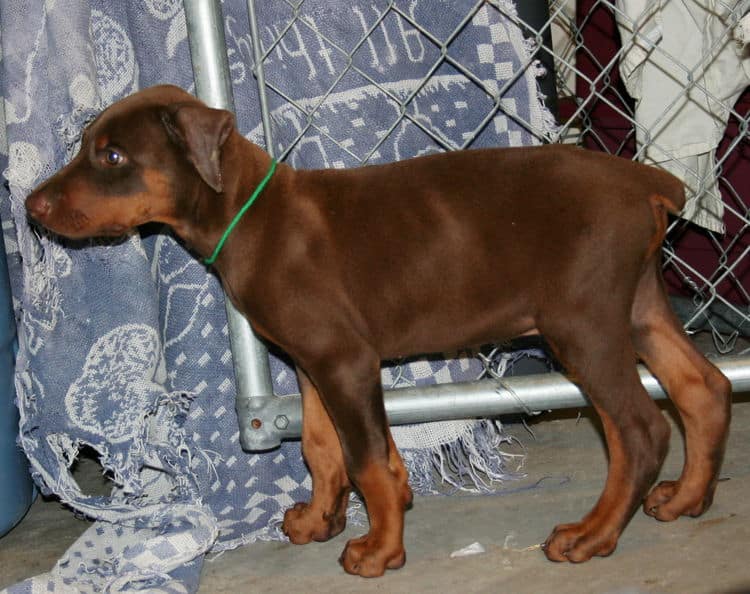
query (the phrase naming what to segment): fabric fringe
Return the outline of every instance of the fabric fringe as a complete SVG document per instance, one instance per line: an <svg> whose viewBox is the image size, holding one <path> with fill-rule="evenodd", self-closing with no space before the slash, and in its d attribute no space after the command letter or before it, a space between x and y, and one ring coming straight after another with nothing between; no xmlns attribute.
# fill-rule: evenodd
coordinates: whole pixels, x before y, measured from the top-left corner
<svg viewBox="0 0 750 594"><path fill-rule="evenodd" d="M448 495L458 491L472 493L487 493L495 490L508 481L517 480L526 476L522 471L525 461L525 453L516 451L506 451L500 448L504 445L522 449L521 443L504 433L501 423L495 420L481 420L467 426L465 433L455 441L432 448L416 449L403 449L401 453L410 477L409 482L416 495Z"/></svg>

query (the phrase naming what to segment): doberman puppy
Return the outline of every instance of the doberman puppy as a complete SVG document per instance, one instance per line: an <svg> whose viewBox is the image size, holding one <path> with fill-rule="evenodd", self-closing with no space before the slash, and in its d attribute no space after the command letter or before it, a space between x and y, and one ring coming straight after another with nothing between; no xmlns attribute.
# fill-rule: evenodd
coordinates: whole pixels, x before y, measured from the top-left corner
<svg viewBox="0 0 750 594"><path fill-rule="evenodd" d="M354 487L363 495L370 518L369 534L348 542L340 560L346 572L373 577L404 564L403 514L412 497L405 468L390 434L383 403L380 360L492 342L539 331L601 416L609 454L609 468L604 490L593 509L579 522L556 526L543 547L549 560L578 562L612 553L627 522L642 500L645 512L661 521L702 514L711 504L728 432L731 387L727 379L693 347L670 308L660 273L660 249L669 213L684 207L683 185L668 173L620 158L562 145L454 152L347 170L298 171L273 159L237 132L231 112L209 108L177 87L159 86L136 93L105 110L84 132L81 151L72 162L27 196L29 216L54 232L72 238L119 235L150 220L165 223L199 256L209 257L230 299L260 335L284 349L295 363L303 398L303 453L312 474L313 498L286 511L283 528L293 543L327 540L343 530L349 490ZM674 401L686 429L686 461L680 478L652 487L667 451L670 428L643 388L636 371L637 357L644 361Z"/></svg>

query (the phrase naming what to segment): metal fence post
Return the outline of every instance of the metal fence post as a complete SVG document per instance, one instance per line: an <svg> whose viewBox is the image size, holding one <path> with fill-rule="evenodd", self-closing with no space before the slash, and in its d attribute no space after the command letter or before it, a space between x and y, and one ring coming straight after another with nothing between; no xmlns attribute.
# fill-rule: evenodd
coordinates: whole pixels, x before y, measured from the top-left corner
<svg viewBox="0 0 750 594"><path fill-rule="evenodd" d="M236 404L240 425L240 443L244 449L253 450L270 449L279 445L280 441L278 434L265 424L254 412L262 410L275 402L266 346L255 335L246 319L238 312L227 297L226 306L237 393ZM194 72L197 96L212 107L232 110L234 106L221 9L219 0L184 0L189 42ZM242 420L249 421L243 426Z"/></svg>

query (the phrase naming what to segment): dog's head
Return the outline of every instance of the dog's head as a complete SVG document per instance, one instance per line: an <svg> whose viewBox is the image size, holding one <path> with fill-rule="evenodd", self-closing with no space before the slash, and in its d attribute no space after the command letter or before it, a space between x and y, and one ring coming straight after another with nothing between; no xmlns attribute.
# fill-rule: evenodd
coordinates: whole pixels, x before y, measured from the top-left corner
<svg viewBox="0 0 750 594"><path fill-rule="evenodd" d="M185 208L179 205L196 192L223 192L220 163L221 149L235 128L231 112L209 108L191 95L175 86L156 86L134 94L114 104L104 111L84 130L80 152L70 163L34 190L26 199L26 208L31 218L56 233L71 238L120 235L137 226L152 221L178 226Z"/></svg>

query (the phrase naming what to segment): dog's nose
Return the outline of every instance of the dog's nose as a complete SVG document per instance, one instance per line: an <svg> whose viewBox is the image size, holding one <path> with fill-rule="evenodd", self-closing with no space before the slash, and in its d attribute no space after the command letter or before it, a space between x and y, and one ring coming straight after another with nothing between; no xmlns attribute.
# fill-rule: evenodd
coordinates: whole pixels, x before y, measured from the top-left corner
<svg viewBox="0 0 750 594"><path fill-rule="evenodd" d="M42 220L48 215L52 208L52 204L48 197L43 192L35 191L27 197L25 204L27 211L33 219Z"/></svg>

